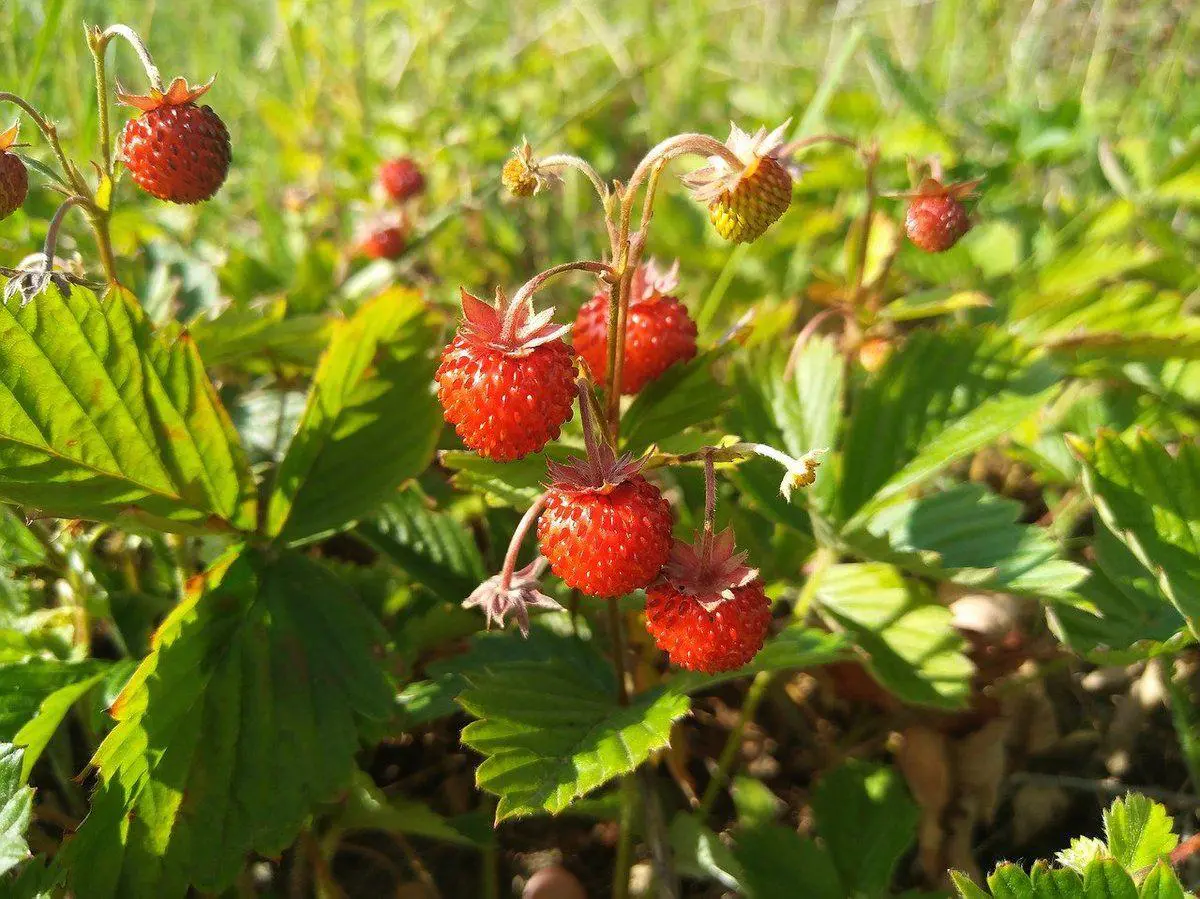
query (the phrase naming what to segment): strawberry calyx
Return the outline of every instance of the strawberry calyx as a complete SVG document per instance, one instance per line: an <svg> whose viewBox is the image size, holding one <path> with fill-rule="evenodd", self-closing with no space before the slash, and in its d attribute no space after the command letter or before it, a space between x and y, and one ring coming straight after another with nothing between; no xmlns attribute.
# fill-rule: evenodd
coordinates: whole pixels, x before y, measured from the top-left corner
<svg viewBox="0 0 1200 899"><path fill-rule="evenodd" d="M706 611L711 612L723 603L734 598L734 591L751 583L758 577L758 571L745 565L748 553L736 549L736 538L731 528L714 535L710 529L698 532L692 545L676 539L659 580L680 593L694 598Z"/></svg>
<svg viewBox="0 0 1200 899"><path fill-rule="evenodd" d="M202 85L190 86L183 77L175 77L165 91L158 87L152 87L148 94L138 95L126 92L118 85L116 95L118 102L146 112L165 106L182 105L192 103L210 89L215 81L215 75Z"/></svg>
<svg viewBox="0 0 1200 899"><path fill-rule="evenodd" d="M949 197L956 200L968 199L976 196L976 189L983 181L983 177L965 181L946 184L933 177L924 177L914 190L888 195L894 197L912 199L939 197Z"/></svg>
<svg viewBox="0 0 1200 899"><path fill-rule="evenodd" d="M555 309L551 307L535 313L530 298L509 298L501 288L497 288L495 302L489 304L460 288L463 317L461 333L473 342L513 355L524 355L536 348L567 335L570 325L554 323L553 318Z"/></svg>
<svg viewBox="0 0 1200 899"><path fill-rule="evenodd" d="M777 163L785 142L784 135L790 125L790 119L769 132L762 126L753 134L743 131L736 125L731 123L731 131L725 145L741 163L741 167L732 166L730 161L721 156L710 156L707 165L684 176L682 180L690 189L693 196L702 203L709 203L736 189L743 178L752 178L763 159L771 159Z"/></svg>
<svg viewBox="0 0 1200 899"><path fill-rule="evenodd" d="M478 607L485 612L488 629L495 623L503 628L506 617L511 614L516 621L522 636L529 637L529 607L558 611L563 607L555 600L541 591L540 579L546 568L546 560L540 556L527 566L506 576L503 572L490 578L478 586L462 604L463 608Z"/></svg>
<svg viewBox="0 0 1200 899"><path fill-rule="evenodd" d="M20 123L18 119L10 128L0 132L0 154L9 150L23 145L16 142L18 140Z"/></svg>
<svg viewBox="0 0 1200 899"><path fill-rule="evenodd" d="M670 295L677 289L679 282L679 259L675 260L670 268L662 269L654 258L637 267L632 277L630 289L631 303L647 302L656 298Z"/></svg>

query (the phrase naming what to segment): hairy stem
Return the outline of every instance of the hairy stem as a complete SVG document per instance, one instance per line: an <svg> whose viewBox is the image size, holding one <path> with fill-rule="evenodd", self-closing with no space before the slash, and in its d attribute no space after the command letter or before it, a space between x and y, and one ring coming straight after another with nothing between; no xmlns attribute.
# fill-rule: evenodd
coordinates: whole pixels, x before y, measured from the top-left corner
<svg viewBox="0 0 1200 899"><path fill-rule="evenodd" d="M162 92L164 87L161 75L148 49L138 34L128 26L117 23L109 26L96 36L94 40L97 55L103 56L109 42L116 37L120 37L126 40L132 47L144 69L152 89Z"/></svg>
<svg viewBox="0 0 1200 899"><path fill-rule="evenodd" d="M536 275L519 288L512 300L512 307L516 307L528 300L534 294L541 289L553 278L563 273L571 271L585 271L614 278L615 274L612 267L606 263L590 260L579 260L554 266Z"/></svg>
<svg viewBox="0 0 1200 899"><path fill-rule="evenodd" d="M713 455L709 450L704 457L705 497L705 504L702 540L706 549L711 542L714 531L714 525L716 501L716 482Z"/></svg>
<svg viewBox="0 0 1200 899"><path fill-rule="evenodd" d="M544 168L572 168L580 172L587 178L594 188L603 208L607 206L609 191L597 172L588 162L580 157L568 154L556 154L537 160L537 166Z"/></svg>
<svg viewBox="0 0 1200 899"><path fill-rule="evenodd" d="M63 220L70 209L77 206L82 206L86 209L89 202L82 196L70 196L62 203L55 212L49 224L43 246L43 252L46 262L47 270L51 270L57 247L58 238Z"/></svg>
<svg viewBox="0 0 1200 899"><path fill-rule="evenodd" d="M548 494L543 493L525 513L521 519L511 538L504 560L501 576L500 587L505 590L510 589L521 545L537 517L545 505Z"/></svg>
<svg viewBox="0 0 1200 899"><path fill-rule="evenodd" d="M0 102L10 102L19 107L31 118L50 144L52 149L68 183L78 194L85 196L89 193L65 155L58 136L56 126L42 115L35 107L19 95L8 92L0 91Z"/></svg>

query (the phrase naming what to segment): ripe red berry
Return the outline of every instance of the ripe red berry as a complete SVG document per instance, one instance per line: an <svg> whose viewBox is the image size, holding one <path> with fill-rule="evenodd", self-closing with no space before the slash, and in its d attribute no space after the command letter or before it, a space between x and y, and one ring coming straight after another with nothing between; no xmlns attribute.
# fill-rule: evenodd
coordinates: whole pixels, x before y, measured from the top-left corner
<svg viewBox="0 0 1200 899"><path fill-rule="evenodd" d="M913 244L926 252L939 253L950 249L971 229L971 222L960 199L970 196L978 181L944 185L932 178L926 178L910 197L910 203L906 214L905 225L906 233Z"/></svg>
<svg viewBox="0 0 1200 899"><path fill-rule="evenodd" d="M631 299L628 313L621 390L623 394L634 394L659 377L673 364L690 360L696 355L697 328L683 304L669 293L677 284L678 263L667 272L661 274L651 261L635 273L631 287ZM603 291L597 293L580 308L573 333L575 350L587 363L595 379L601 382L607 377L608 345L607 335L609 295Z"/></svg>
<svg viewBox="0 0 1200 899"><path fill-rule="evenodd" d="M196 106L194 101L211 87L212 82L191 89L182 78L176 78L166 92L154 90L147 96L134 96L118 92L118 100L142 110L142 114L126 123L120 141L121 158L136 183L153 196L173 203L190 204L210 199L222 185L228 173L232 158L229 134L223 122L209 106Z"/></svg>
<svg viewBox="0 0 1200 899"><path fill-rule="evenodd" d="M399 157L385 162L380 166L379 181L392 199L398 202L403 202L421 194L425 188L425 177L415 161L408 157Z"/></svg>
<svg viewBox="0 0 1200 899"><path fill-rule="evenodd" d="M28 173L22 160L9 150L15 145L18 133L18 125L14 123L12 127L0 133L0 220L6 218L22 205L28 193Z"/></svg>
<svg viewBox="0 0 1200 899"><path fill-rule="evenodd" d="M561 339L568 327L553 324L551 308L534 315L529 301L509 301L499 289L494 307L462 290L464 321L450 344L445 349L436 375L437 393L446 420L453 425L465 445L486 457L499 461L515 460L536 451L558 436L561 427L570 417L575 393L573 352Z"/></svg>
<svg viewBox="0 0 1200 899"><path fill-rule="evenodd" d="M593 597L616 598L648 584L658 575L670 552L672 524L671 508L658 489L636 472L636 464L627 458L617 459L609 469L595 477L588 462L571 467L552 466L552 482L538 526L539 545L553 572L567 584Z"/></svg>
<svg viewBox="0 0 1200 899"><path fill-rule="evenodd" d="M400 258L403 254L406 247L406 232L400 225L392 225L379 228L369 233L362 241L360 245L363 253L370 258L393 260Z"/></svg>
<svg viewBox="0 0 1200 899"><path fill-rule="evenodd" d="M737 669L749 663L763 646L770 624L770 606L756 572L744 566L745 554L735 552L733 533L728 530L717 536L705 535L694 547L677 541L660 579L647 589L647 629L660 649L667 653L671 663L689 670L713 673Z"/></svg>

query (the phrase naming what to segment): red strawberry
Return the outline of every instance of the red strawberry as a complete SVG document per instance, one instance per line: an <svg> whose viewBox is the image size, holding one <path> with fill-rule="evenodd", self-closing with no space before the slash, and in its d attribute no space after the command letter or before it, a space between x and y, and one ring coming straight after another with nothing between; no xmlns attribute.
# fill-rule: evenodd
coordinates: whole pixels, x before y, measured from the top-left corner
<svg viewBox="0 0 1200 899"><path fill-rule="evenodd" d="M587 478L574 478L564 470L557 471L538 525L539 547L553 570L566 584L594 597L616 598L650 583L660 571L670 551L672 517L669 506L658 489L640 475L632 474L633 464L627 459L598 484Z"/></svg>
<svg viewBox="0 0 1200 899"><path fill-rule="evenodd" d="M22 160L10 151L16 144L19 128L19 123L0 133L0 220L6 218L22 205L28 193L28 173Z"/></svg>
<svg viewBox="0 0 1200 899"><path fill-rule="evenodd" d="M401 203L423 193L425 188L425 178L416 162L408 157L400 157L384 162L379 169L379 181L392 199Z"/></svg>
<svg viewBox="0 0 1200 899"><path fill-rule="evenodd" d="M552 308L533 315L531 301L515 297L511 303L500 289L494 307L461 290L464 320L452 342L445 348L437 375L437 394L445 415L466 445L485 457L500 461L514 460L541 449L549 440L557 438L562 424L570 418L575 391L573 353L561 338L570 328L552 322Z"/></svg>
<svg viewBox="0 0 1200 899"><path fill-rule="evenodd" d="M183 78L176 78L165 93L154 88L148 96L132 96L118 90L118 100L141 110L143 114L125 123L120 142L120 154L133 179L143 189L157 198L175 203L190 204L210 199L223 184L231 163L231 147L228 131L219 116L208 106L197 106L193 101L208 91L213 81L196 88L189 87Z"/></svg>
<svg viewBox="0 0 1200 899"><path fill-rule="evenodd" d="M939 253L950 249L971 229L971 223L961 200L971 196L979 180L946 185L933 178L925 178L915 192L909 194L910 200L905 222L906 233L913 244L926 252Z"/></svg>
<svg viewBox="0 0 1200 899"><path fill-rule="evenodd" d="M379 228L371 232L362 240L360 247L363 253L370 258L394 260L402 256L406 247L406 233L402 226L396 225L392 225Z"/></svg>
<svg viewBox="0 0 1200 899"><path fill-rule="evenodd" d="M587 456L568 465L549 462L551 483L538 524L539 547L555 574L568 585L590 595L603 598L618 597L651 583L668 558L672 539L672 513L660 491L638 473L641 464L625 454L618 459L606 440L598 440L593 432L589 400L586 394L580 399Z"/></svg>
<svg viewBox="0 0 1200 899"><path fill-rule="evenodd" d="M659 581L647 589L646 617L648 631L673 664L690 670L713 673L737 669L750 662L763 646L770 623L770 606L756 572L745 567L745 553L736 553L733 533L728 530L714 537L709 532L701 536L695 547L676 541Z"/></svg>
<svg viewBox="0 0 1200 899"><path fill-rule="evenodd" d="M668 272L659 272L652 260L633 275L627 322L621 392L634 395L674 364L692 359L696 354L697 328L681 301L669 294L678 284L678 261ZM574 332L574 346L597 380L602 381L607 377L608 345L607 335L609 295L603 291L596 294L579 309Z"/></svg>

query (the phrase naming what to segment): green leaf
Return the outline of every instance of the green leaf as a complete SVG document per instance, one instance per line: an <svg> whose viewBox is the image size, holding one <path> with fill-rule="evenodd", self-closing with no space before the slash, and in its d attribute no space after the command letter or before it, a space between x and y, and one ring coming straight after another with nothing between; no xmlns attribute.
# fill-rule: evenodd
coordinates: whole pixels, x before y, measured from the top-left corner
<svg viewBox="0 0 1200 899"><path fill-rule="evenodd" d="M1087 868L1083 875L1084 896L1088 899L1137 899L1138 891L1130 875L1117 860L1104 858L1095 860Z"/></svg>
<svg viewBox="0 0 1200 899"><path fill-rule="evenodd" d="M1036 896L1041 899L1083 899L1083 884L1078 873L1070 869L1052 869L1043 862L1035 862L1031 872L1031 882Z"/></svg>
<svg viewBox="0 0 1200 899"><path fill-rule="evenodd" d="M818 832L839 873L846 894L879 895L888 892L894 870L901 857L915 841L919 810L908 794L899 775L889 768L852 761L824 776L815 789L812 801Z"/></svg>
<svg viewBox="0 0 1200 899"><path fill-rule="evenodd" d="M11 744L0 743L0 876L9 871L29 856L29 848L24 836L31 820L33 789L25 785L23 774L23 750Z"/></svg>
<svg viewBox="0 0 1200 899"><path fill-rule="evenodd" d="M1185 893L1177 876L1168 863L1160 861L1149 873L1141 885L1138 895L1139 899L1185 899Z"/></svg>
<svg viewBox="0 0 1200 899"><path fill-rule="evenodd" d="M682 875L698 879L712 879L729 889L741 892L743 888L744 873L732 850L710 829L698 821L694 815L679 812L671 822L670 837L674 864Z"/></svg>
<svg viewBox="0 0 1200 899"><path fill-rule="evenodd" d="M1164 806L1138 794L1130 793L1123 799L1116 799L1104 814L1104 826L1110 855L1131 873L1137 873L1168 856L1178 843L1178 837L1173 831L1173 823Z"/></svg>
<svg viewBox="0 0 1200 899"><path fill-rule="evenodd" d="M452 483L462 491L482 494L495 504L522 509L528 508L543 491L543 485L547 477L546 458L545 454L532 454L514 462L501 463L464 451L452 450L440 453L439 460L443 466L453 472Z"/></svg>
<svg viewBox="0 0 1200 899"><path fill-rule="evenodd" d="M800 835L792 828L766 824L739 830L733 853L743 869L744 895L749 899L795 899L798 895L810 899L844 899L850 892L844 887L831 855L810 839Z"/></svg>
<svg viewBox="0 0 1200 899"><path fill-rule="evenodd" d="M944 315L963 310L975 308L983 308L991 306L991 300L984 294L977 291L953 290L945 288L900 297L891 302L881 310L880 316L891 321L910 321Z"/></svg>
<svg viewBox="0 0 1200 899"><path fill-rule="evenodd" d="M1200 580L1200 446L1190 440L1181 441L1175 454L1140 430L1125 437L1103 430L1091 446L1076 440L1075 447L1084 462L1084 485L1102 520L1152 574L1162 592L1184 616L1195 633L1200 619L1200 595L1194 587Z"/></svg>
<svg viewBox="0 0 1200 899"><path fill-rule="evenodd" d="M974 884L968 876L956 870L951 870L950 875L953 882L960 895L961 899L989 899L989 894Z"/></svg>
<svg viewBox="0 0 1200 899"><path fill-rule="evenodd" d="M1068 599L1074 607L1068 610L1056 605L1053 610L1067 626L1072 637L1082 640L1081 647L1089 649L1102 645L1115 649L1124 649L1140 641L1167 641L1186 626L1185 620L1160 590L1154 577L1103 522L1097 522L1092 547L1096 566L1086 581L1079 585ZM1083 615L1091 619L1083 624Z"/></svg>
<svg viewBox="0 0 1200 899"><path fill-rule="evenodd" d="M41 704L35 716L28 720L12 738L13 743L25 748L24 767L24 777L28 777L37 761L72 706L105 677L106 673L103 669L97 671L97 665L81 665L77 668L96 672L88 677L60 688L48 696Z"/></svg>
<svg viewBox="0 0 1200 899"><path fill-rule="evenodd" d="M1003 863L997 867L987 879L988 885L995 899L1039 899L1034 891L1029 876L1016 865L1009 863Z"/></svg>
<svg viewBox="0 0 1200 899"><path fill-rule="evenodd" d="M490 647L509 656L502 661L485 663L462 674L468 685L457 701L477 719L462 730L462 742L486 757L475 773L478 786L500 797L496 813L497 822L510 817L562 812L571 802L618 776L631 772L654 751L668 744L672 723L690 710L687 696L660 688L637 695L624 707L617 702L615 678L610 667L590 645L574 638L545 635L518 648Z"/></svg>
<svg viewBox="0 0 1200 899"><path fill-rule="evenodd" d="M713 363L727 353L728 344L708 351L685 363L672 366L659 378L647 385L636 397L622 416L622 449L638 456L651 446L672 437L689 428L705 424L717 418L728 397L728 391L718 384L712 373Z"/></svg>
<svg viewBox="0 0 1200 899"><path fill-rule="evenodd" d="M388 797L365 772L356 769L346 796L344 806L336 819L336 826L342 830L376 829L469 846L477 845L473 839L458 830L445 818L417 800L401 796Z"/></svg>
<svg viewBox="0 0 1200 899"><path fill-rule="evenodd" d="M331 800L351 779L362 719L384 720L391 712L393 692L375 656L385 636L349 588L316 562L285 550L228 552L172 612L157 632L154 651L143 661L110 710L118 722L93 757L100 781L90 812L64 853L72 883L86 885L89 897L181 898L189 886L215 894L231 886L249 851L274 857L290 843L316 804Z"/></svg>
<svg viewBox="0 0 1200 899"><path fill-rule="evenodd" d="M45 561L47 553L46 547L17 514L9 508L0 507L0 568L11 569L29 567L41 564Z"/></svg>
<svg viewBox="0 0 1200 899"><path fill-rule="evenodd" d="M1186 297L1179 291L1160 290L1156 285L1144 282L1130 282L1115 285L1100 292L1024 295L1017 300L1010 314L1015 329L1027 337L1056 351L1115 358L1122 361L1200 357L1200 320L1185 314Z"/></svg>
<svg viewBox="0 0 1200 899"><path fill-rule="evenodd" d="M895 353L860 394L846 435L839 498L840 516L852 530L861 526L890 500L958 460L1004 435L1047 404L1055 375L1046 365L1034 364L1032 352L1007 336L983 329L917 332Z"/></svg>
<svg viewBox="0 0 1200 899"><path fill-rule="evenodd" d="M1158 251L1149 245L1116 244L1099 241L1087 241L1079 244L1076 249L1058 255L1038 273L1036 294L1044 296L1078 295L1104 282L1151 263L1158 258ZM1023 300L1017 300L1018 308Z"/></svg>
<svg viewBox="0 0 1200 899"><path fill-rule="evenodd" d="M973 666L964 654L965 642L951 626L952 613L917 584L906 581L895 567L881 563L837 564L826 571L816 591L823 610L852 635L856 645L867 654L867 666L879 682L907 703L960 708L967 699Z"/></svg>
<svg viewBox="0 0 1200 899"><path fill-rule="evenodd" d="M90 662L75 663L35 658L12 664L0 665L0 741L13 742L17 732L37 715L39 708L49 697L61 690L91 679L106 668L102 663Z"/></svg>
<svg viewBox="0 0 1200 899"><path fill-rule="evenodd" d="M288 316L287 303L279 301L264 307L231 306L216 317L201 317L189 327L203 357L210 366L229 364L255 371L268 371L289 365L307 369L315 365L329 342L332 326L330 319L325 316L311 315Z"/></svg>
<svg viewBox="0 0 1200 899"><path fill-rule="evenodd" d="M1019 503L997 495L978 484L957 484L946 490L885 508L868 523L872 532L885 537L894 549L902 553L937 553L935 563L924 556L921 573L940 571L950 578L988 588L1041 596L1062 596L1088 577L1087 568L1059 558L1058 547L1042 528L1017 524L1023 510ZM903 567L905 562L894 560Z"/></svg>
<svg viewBox="0 0 1200 899"><path fill-rule="evenodd" d="M848 641L841 635L824 632L798 624L792 624L768 640L752 662L740 669L716 674L704 674L692 672L677 672L670 685L673 690L690 693L701 691L729 681L763 672L804 669L826 664L846 658L850 647Z"/></svg>
<svg viewBox="0 0 1200 899"><path fill-rule="evenodd" d="M154 334L135 300L123 291L112 292L102 301L85 288L74 287L66 298L51 288L23 308L14 303L0 308L0 338L6 350L0 357L0 500L38 509L53 517L80 518L187 533L251 529L254 523L253 485L246 460L228 417L206 375L193 341L184 333L169 342Z"/></svg>
<svg viewBox="0 0 1200 899"><path fill-rule="evenodd" d="M830 449L836 445L842 411L844 387L843 361L832 338L818 336L809 339L796 359L793 372L786 377L787 351L756 354L735 369L733 388L738 398L726 415L727 429L745 439L778 447L797 458L814 449ZM762 489L764 499L771 507L783 510L782 518L794 526L801 514L778 497L779 468L770 468L770 476ZM814 486L804 493L825 508L835 480L823 472ZM756 472L766 469L755 467L744 472L738 469L739 482L754 478Z"/></svg>
<svg viewBox="0 0 1200 899"><path fill-rule="evenodd" d="M361 306L352 319L336 324L330 345L317 368L304 415L277 473L268 511L267 531L293 543L335 531L379 506L402 482L419 474L429 464L440 433L442 418L430 388L435 367L427 352L434 335L424 322L425 306L416 293L396 288Z"/></svg>
<svg viewBox="0 0 1200 899"><path fill-rule="evenodd" d="M486 577L483 560L474 537L468 528L446 511L433 508L425 495L415 487L403 491L395 498L387 502L373 519L359 524L356 532L409 576L412 582L426 588L445 601L459 604Z"/></svg>

